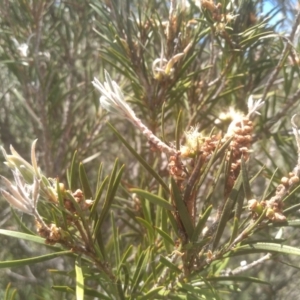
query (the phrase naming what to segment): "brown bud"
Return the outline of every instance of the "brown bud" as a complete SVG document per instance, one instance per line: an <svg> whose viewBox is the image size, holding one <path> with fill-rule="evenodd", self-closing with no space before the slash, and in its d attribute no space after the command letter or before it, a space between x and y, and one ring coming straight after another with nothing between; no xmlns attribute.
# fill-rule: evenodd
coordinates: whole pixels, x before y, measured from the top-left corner
<svg viewBox="0 0 300 300"><path fill-rule="evenodd" d="M244 127L245 125L252 126L253 126L253 122L246 117L244 118L243 119Z"/></svg>
<svg viewBox="0 0 300 300"><path fill-rule="evenodd" d="M234 133L235 133L239 135L241 135L243 132L242 128L238 127L236 127L233 129Z"/></svg>
<svg viewBox="0 0 300 300"><path fill-rule="evenodd" d="M248 132L248 134L253 131L253 130L252 126L247 125L245 126L244 127L244 131L247 135Z"/></svg>

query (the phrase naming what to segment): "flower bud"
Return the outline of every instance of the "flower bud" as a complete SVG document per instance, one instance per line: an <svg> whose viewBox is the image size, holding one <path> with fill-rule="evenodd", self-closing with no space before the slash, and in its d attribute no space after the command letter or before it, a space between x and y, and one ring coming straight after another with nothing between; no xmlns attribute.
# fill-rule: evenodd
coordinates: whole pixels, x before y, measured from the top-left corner
<svg viewBox="0 0 300 300"><path fill-rule="evenodd" d="M248 209L252 211L256 211L254 210L256 209L258 204L259 204L257 200L256 199L252 199L248 201Z"/></svg>

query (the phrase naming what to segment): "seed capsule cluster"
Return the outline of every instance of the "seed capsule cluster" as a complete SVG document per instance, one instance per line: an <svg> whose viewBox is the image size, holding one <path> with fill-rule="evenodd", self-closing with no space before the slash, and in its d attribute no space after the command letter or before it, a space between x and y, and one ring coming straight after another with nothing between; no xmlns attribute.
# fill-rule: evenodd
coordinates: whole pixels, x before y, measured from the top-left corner
<svg viewBox="0 0 300 300"><path fill-rule="evenodd" d="M227 134L225 135L225 139L231 137L233 138L230 144L231 154L231 172L234 177L238 176L240 170L241 160L242 155L245 161L247 161L249 157L250 149L252 141L253 124L251 120L247 117L243 117L242 119L237 121L233 121L229 126Z"/></svg>
<svg viewBox="0 0 300 300"><path fill-rule="evenodd" d="M221 141L220 146L224 144L228 139L232 139L229 145L229 150L227 154L227 161L230 162L230 168L229 175L227 179L225 191L225 197L229 195L239 174L241 165L241 159L242 155L246 162L249 158L250 149L252 142L253 124L249 117L240 115L236 115L236 117L230 124L227 132Z"/></svg>
<svg viewBox="0 0 300 300"><path fill-rule="evenodd" d="M284 205L283 200L284 198L289 192L293 187L295 185L299 183L299 177L293 173L289 173L289 177L284 177L281 179L281 183L277 186L275 195L268 200L263 200L259 203L256 199L252 199L248 201L248 207L253 213L253 217L256 218L266 209L266 218L273 222L282 222L286 221L286 217L283 214L283 209Z"/></svg>

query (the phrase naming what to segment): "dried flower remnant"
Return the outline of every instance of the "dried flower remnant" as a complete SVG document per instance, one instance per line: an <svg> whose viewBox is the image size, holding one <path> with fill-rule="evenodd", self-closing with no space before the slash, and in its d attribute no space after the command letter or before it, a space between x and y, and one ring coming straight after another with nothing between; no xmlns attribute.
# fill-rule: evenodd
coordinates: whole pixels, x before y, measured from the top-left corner
<svg viewBox="0 0 300 300"><path fill-rule="evenodd" d="M55 224L51 224L50 227L44 228L46 227L41 226L41 225L37 220L36 225L38 234L43 238L45 238L45 243L49 245L53 245L57 243L62 242L62 232L61 228L57 227Z"/></svg>
<svg viewBox="0 0 300 300"><path fill-rule="evenodd" d="M85 200L83 192L79 189L78 189L73 193L70 191L67 192L69 193L63 193L63 200L65 208L73 214L76 214L76 209L70 197L74 198L75 202L79 204L79 206L82 211L86 211L87 209L93 205L94 201L89 199L87 199ZM71 219L72 219L71 215L70 218Z"/></svg>

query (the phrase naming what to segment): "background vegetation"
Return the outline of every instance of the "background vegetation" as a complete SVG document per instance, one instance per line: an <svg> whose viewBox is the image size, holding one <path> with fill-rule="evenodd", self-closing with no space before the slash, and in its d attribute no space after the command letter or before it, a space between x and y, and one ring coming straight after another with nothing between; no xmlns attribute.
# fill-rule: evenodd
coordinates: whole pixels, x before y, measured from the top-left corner
<svg viewBox="0 0 300 300"><path fill-rule="evenodd" d="M4 0L0 12L0 100L0 137L8 167L1 164L0 173L13 183L11 169L26 183L23 187L31 196L35 182L39 182L40 200L37 208L48 229L29 215L13 208L1 197L0 299L187 299L269 299L296 298L299 293L299 234L297 229L300 223L298 182L289 183L292 177L298 175L298 150L292 131L291 119L299 107L298 7L292 2L271 4L265 1L140 1L97 0L85 1L16 1ZM160 139L175 150L187 145L190 151L183 161L184 168L176 161L174 170L171 155L162 152L133 124L118 115L109 113L99 105L99 93L91 83L94 77L104 82L104 69L120 87L128 103L142 122ZM242 142L247 151L234 154L238 145L233 146L228 127L234 118L248 117L248 98L266 102L253 121L249 140ZM287 188L279 203L285 206L279 209L281 223L266 210L249 210L249 199L272 201L281 185ZM201 134L193 151L188 141L192 127ZM186 211L190 198L198 212ZM34 139L38 139L35 151L29 152ZM9 191L2 180L1 188ZM250 268L241 269L241 263ZM234 128L244 126L236 123Z"/></svg>

